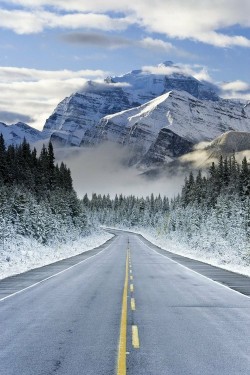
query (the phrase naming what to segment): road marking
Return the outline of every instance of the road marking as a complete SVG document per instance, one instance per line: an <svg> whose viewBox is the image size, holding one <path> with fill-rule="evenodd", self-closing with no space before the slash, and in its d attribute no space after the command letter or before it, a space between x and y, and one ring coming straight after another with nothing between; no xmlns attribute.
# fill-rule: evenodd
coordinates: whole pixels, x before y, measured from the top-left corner
<svg viewBox="0 0 250 375"><path fill-rule="evenodd" d="M132 273L132 270L130 270L130 273Z"/></svg>
<svg viewBox="0 0 250 375"><path fill-rule="evenodd" d="M135 299L133 298L131 298L131 310L134 311L136 310L135 303Z"/></svg>
<svg viewBox="0 0 250 375"><path fill-rule="evenodd" d="M138 349L140 347L139 336L138 331L138 327L136 325L132 325L132 343L133 347Z"/></svg>
<svg viewBox="0 0 250 375"><path fill-rule="evenodd" d="M133 284L130 284L130 291L133 292L134 291L134 287Z"/></svg>
<svg viewBox="0 0 250 375"><path fill-rule="evenodd" d="M133 276L130 276L130 280L133 280Z"/></svg>
<svg viewBox="0 0 250 375"><path fill-rule="evenodd" d="M120 332L119 343L118 352L117 371L117 375L126 375L126 359L127 327L127 301L128 279L128 253L127 251L126 264L125 277L123 293L122 304L122 311L121 315Z"/></svg>
<svg viewBox="0 0 250 375"><path fill-rule="evenodd" d="M113 241L111 244L96 254L88 257L88 258L81 261L61 271L56 273L29 286L25 288L6 296L0 299L0 303L1 302L9 298L19 294L40 284L61 274L83 263L99 255L109 248L113 243ZM118 239L119 237L115 238ZM52 262L51 264L53 264Z"/></svg>

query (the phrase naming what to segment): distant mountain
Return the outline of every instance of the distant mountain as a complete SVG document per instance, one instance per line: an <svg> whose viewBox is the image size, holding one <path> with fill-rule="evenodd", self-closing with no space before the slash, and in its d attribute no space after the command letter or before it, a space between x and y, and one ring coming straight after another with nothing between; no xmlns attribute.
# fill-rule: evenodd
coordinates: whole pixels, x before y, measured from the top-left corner
<svg viewBox="0 0 250 375"><path fill-rule="evenodd" d="M220 135L210 142L201 143L193 146L189 152L183 152L182 156L175 158L158 158L157 163L147 163L151 168L146 171L145 175L152 178L156 178L162 175L185 174L192 170L205 169L211 166L212 162L217 163L221 155L223 158L235 155L236 160L240 163L245 155L249 160L250 152L250 132L229 131ZM160 155L166 154L166 147ZM157 153L153 154L157 156Z"/></svg>
<svg viewBox="0 0 250 375"><path fill-rule="evenodd" d="M212 155L216 156L220 156L221 155L226 156L231 154L240 152L248 150L250 150L250 132L243 132L229 131L221 135L211 142L205 149L207 152L211 151Z"/></svg>
<svg viewBox="0 0 250 375"><path fill-rule="evenodd" d="M220 156L227 157L234 155L240 162L244 156L250 157L250 132L233 131L229 131L222 134L216 138L212 141L208 143L203 146L199 145L195 148L193 152L187 154L178 159L180 163L184 163L188 162L192 167L201 168L205 168L211 164L213 160L217 162Z"/></svg>
<svg viewBox="0 0 250 375"><path fill-rule="evenodd" d="M22 142L24 138L26 139L28 143L34 143L42 139L43 139L43 133L38 130L35 129L24 123L20 122L17 123L12 125L7 125L1 122L0 123L0 135L2 132L6 145L14 144L12 145L18 145Z"/></svg>
<svg viewBox="0 0 250 375"><path fill-rule="evenodd" d="M90 81L85 84L82 90L64 99L57 107L53 113L46 122L44 127L44 131L51 135L51 139L65 145L81 146L90 143L95 135L95 128L101 119L107 115L114 114L121 111L139 106L171 90L181 90L189 93L198 99L205 100L218 101L219 98L215 90L210 83L199 81L191 76L185 75L180 71L182 70L169 61L159 65L160 68L169 67L173 67L176 72L168 75L164 74L155 74L141 70L135 70L122 76L114 77L109 77L102 83Z"/></svg>
<svg viewBox="0 0 250 375"><path fill-rule="evenodd" d="M190 75L184 74L180 68L168 60L154 69L142 70L135 70L120 76L106 78L103 82L88 81L79 92L73 94L62 101L47 120L42 133L21 122L10 126L0 124L7 144L19 144L25 136L28 142L33 143L40 139L50 137L54 144L65 147L77 147L94 146L106 141L128 146L128 163L142 167L150 168L154 165L170 163L174 161L183 163L185 157L197 156L197 150L192 154L193 146L202 141L210 142L228 132L238 132L234 142L235 149L244 143L238 137L239 132L250 132L250 103L237 100L226 100L219 97L216 88L211 83L198 80ZM224 136L227 140L224 146L219 139L206 150L202 150L202 154L208 159L229 146L231 135Z"/></svg>
<svg viewBox="0 0 250 375"><path fill-rule="evenodd" d="M158 97L139 107L134 108L112 115L106 116L99 122L94 139L95 143L101 142L105 140L116 142L127 145L133 145L133 149L137 154L137 162L145 157L150 149L151 160L165 160L165 157L170 158L175 158L189 151L191 146L202 141L209 141L229 130L246 131L250 131L250 107L241 103L228 100L208 101L202 101L183 91L172 91ZM153 154L153 150L157 150L157 156ZM147 155L147 163L151 164ZM163 131L163 129L168 129L168 131Z"/></svg>

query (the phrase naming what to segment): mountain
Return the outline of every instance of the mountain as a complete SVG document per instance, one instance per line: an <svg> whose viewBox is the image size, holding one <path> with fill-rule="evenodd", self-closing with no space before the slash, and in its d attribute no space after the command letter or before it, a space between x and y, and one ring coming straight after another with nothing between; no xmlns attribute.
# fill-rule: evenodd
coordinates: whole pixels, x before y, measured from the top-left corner
<svg viewBox="0 0 250 375"><path fill-rule="evenodd" d="M250 132L243 132L229 131L221 135L211 142L205 149L207 151L211 151L213 155L221 156L220 155L226 156L231 154L240 152L248 150L250 150Z"/></svg>
<svg viewBox="0 0 250 375"><path fill-rule="evenodd" d="M85 84L81 91L73 94L62 101L47 120L44 127L44 132L50 135L53 141L66 145L81 146L92 142L93 137L95 137L95 128L98 124L101 118L128 109L139 106L171 90L181 90L189 93L200 100L205 100L218 101L219 98L213 86L209 83L200 81L191 76L186 75L182 73L180 68L171 62L166 62L158 66L159 69L165 68L173 70L175 73L167 74L155 74L148 71L140 70L136 70L121 76L113 77L109 77L101 83L89 81Z"/></svg>
<svg viewBox="0 0 250 375"><path fill-rule="evenodd" d="M155 163L149 163L150 168L145 171L145 176L152 178L156 178L163 175L168 176L179 174L187 175L189 171L194 170L210 168L212 162L218 163L220 156L227 157L234 155L236 159L240 164L245 155L249 159L250 151L250 132L229 131L220 135L210 142L201 143L194 146L192 152L184 152L182 156L175 158L164 160L162 158ZM165 152L161 153L165 155ZM157 153L153 154L157 156Z"/></svg>
<svg viewBox="0 0 250 375"><path fill-rule="evenodd" d="M226 100L219 97L216 88L210 83L198 80L190 75L184 74L180 68L171 62L167 61L154 68L147 68L139 70L135 70L120 76L106 78L103 82L88 81L79 92L73 94L62 101L47 120L42 133L25 124L20 123L9 126L0 123L7 143L19 144L24 137L31 143L43 138L51 138L54 144L61 146L94 146L105 141L126 145L128 149L128 163L142 167L150 168L154 165L169 163L185 155L191 155L194 145L202 141L209 142L229 131L250 132L250 103L234 100ZM216 147L211 145L211 152L215 152ZM240 142L239 138L234 142Z"/></svg>
<svg viewBox="0 0 250 375"><path fill-rule="evenodd" d="M43 131L51 135L52 140L57 141L65 145L79 146L88 143L94 129L99 120L108 113L115 113L125 109L129 108L133 105L129 100L128 96L119 85L109 84L104 82L102 83L88 81L81 92L76 93L65 99L59 104L53 113L46 122Z"/></svg>
<svg viewBox="0 0 250 375"><path fill-rule="evenodd" d="M26 139L28 143L34 143L40 140L44 137L43 133L38 130L35 129L24 123L20 122L11 125L7 125L4 123L0 122L0 135L2 132L5 142L7 146L11 144L15 145L19 145L23 141L24 137Z"/></svg>
<svg viewBox="0 0 250 375"><path fill-rule="evenodd" d="M250 153L250 132L233 131L229 131L222 134L210 142L206 144L195 147L193 151L179 158L179 163L189 163L192 167L199 168L204 168L211 165L212 161L217 162L220 156L229 157L234 154L236 158L240 163L244 156L249 157Z"/></svg>
<svg viewBox="0 0 250 375"><path fill-rule="evenodd" d="M202 141L209 141L229 130L244 131L250 131L250 106L242 103L228 100L206 101L198 99L184 91L171 91L138 107L134 108L112 115L105 116L98 124L94 139L96 144L106 140L132 146L137 156L135 160L139 161L143 158L147 158L147 164L150 164L149 156L151 153L151 160L166 160L166 157L171 159L179 156L189 151L192 145ZM157 155L152 155L153 149L157 150ZM150 149L150 154L146 155Z"/></svg>

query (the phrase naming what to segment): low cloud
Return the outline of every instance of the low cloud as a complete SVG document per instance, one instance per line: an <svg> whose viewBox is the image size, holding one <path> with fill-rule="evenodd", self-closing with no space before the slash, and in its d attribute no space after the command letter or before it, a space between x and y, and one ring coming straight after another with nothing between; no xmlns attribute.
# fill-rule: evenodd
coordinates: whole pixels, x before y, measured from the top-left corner
<svg viewBox="0 0 250 375"><path fill-rule="evenodd" d="M239 80L235 80L237 81L219 83L219 86L221 90L221 96L226 99L240 99L245 101L249 101L250 99L250 84L246 82Z"/></svg>
<svg viewBox="0 0 250 375"><path fill-rule="evenodd" d="M185 64L181 64L175 65L171 63L167 66L163 63L164 64L160 64L157 66L143 66L142 69L145 73L150 72L148 73L163 75L181 74L185 75L190 76L190 75L197 79L202 81L202 80L213 83L213 80L210 75L207 68L203 66L194 64L194 65Z"/></svg>
<svg viewBox="0 0 250 375"><path fill-rule="evenodd" d="M86 192L90 197L93 192L100 194L109 194L113 197L116 193L118 194L142 196L150 195L152 193L166 195L170 197L177 195L180 190L183 183L183 177L174 177L171 179L166 177L162 177L156 180L150 180L143 176L136 168L127 166L128 161L128 157L131 153L127 148L111 143L106 143L97 147L88 149L56 149L56 157L58 161L64 160L71 170L75 189L81 198Z"/></svg>
<svg viewBox="0 0 250 375"><path fill-rule="evenodd" d="M250 89L250 84L247 83L243 81L237 80L235 81L224 83L221 86L221 88L225 91L233 91L237 92L244 91L249 91Z"/></svg>

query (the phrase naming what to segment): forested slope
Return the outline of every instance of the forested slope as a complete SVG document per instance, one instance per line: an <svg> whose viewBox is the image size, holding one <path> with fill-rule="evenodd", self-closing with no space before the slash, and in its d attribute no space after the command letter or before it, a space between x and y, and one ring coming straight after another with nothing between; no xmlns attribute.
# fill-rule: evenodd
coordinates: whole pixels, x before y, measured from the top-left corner
<svg viewBox="0 0 250 375"><path fill-rule="evenodd" d="M62 162L60 166L54 164L54 154L51 142L47 149L44 145L38 157L35 149L31 150L30 145L25 141L18 147L10 146L6 149L2 135L0 141L0 231L2 239L6 240L11 236L20 235L32 237L42 243L48 243L55 240L63 242L67 239L67 235L73 236L86 233L87 225L87 221L72 185L72 180L70 171Z"/></svg>

